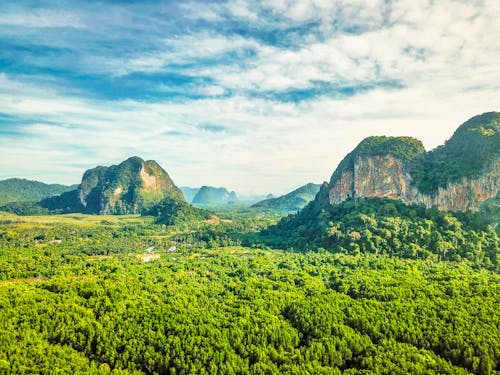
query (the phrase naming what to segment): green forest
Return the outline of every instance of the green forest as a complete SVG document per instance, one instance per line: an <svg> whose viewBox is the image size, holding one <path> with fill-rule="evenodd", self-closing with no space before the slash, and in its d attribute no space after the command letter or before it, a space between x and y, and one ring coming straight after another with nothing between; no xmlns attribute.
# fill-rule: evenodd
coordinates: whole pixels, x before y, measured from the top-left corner
<svg viewBox="0 0 500 375"><path fill-rule="evenodd" d="M325 248L331 251L355 255L360 253L383 254L412 259L459 260L468 260L479 266L500 271L499 237L488 221L492 218L481 211L461 213L444 212L434 208L429 209L418 205L406 205L401 202L384 198L365 198L363 199L351 199L337 205L321 205L317 202L312 202L303 210L296 214L290 215L265 231L263 237L265 241L279 247L312 250L319 248Z"/></svg>
<svg viewBox="0 0 500 375"><path fill-rule="evenodd" d="M348 247L346 240L337 240L344 251L282 246L282 251L272 244L278 240L264 229L277 222L279 216L251 211L222 211L210 219L200 220L198 211L173 226L152 216L114 216L77 214L23 217L5 213L0 216L0 373L9 374L335 374L491 374L500 371L500 278L497 271L498 241L494 231L462 228L463 243L480 243L482 254L472 248L473 256L455 252L407 253L407 249L395 247L402 235L390 240L374 229L388 230L388 224L407 232L405 219L392 222L388 218L403 209L393 202L383 202L383 216L346 213L339 229L357 246ZM427 224L431 239L439 233L442 242L451 241L445 234L463 224L452 221L456 216L435 213L422 224L419 217L433 213L416 212L416 226ZM380 235L390 250L378 252L370 247L369 235L360 228L360 239L354 240L348 226L357 220L372 222L364 226L375 236Z"/></svg>

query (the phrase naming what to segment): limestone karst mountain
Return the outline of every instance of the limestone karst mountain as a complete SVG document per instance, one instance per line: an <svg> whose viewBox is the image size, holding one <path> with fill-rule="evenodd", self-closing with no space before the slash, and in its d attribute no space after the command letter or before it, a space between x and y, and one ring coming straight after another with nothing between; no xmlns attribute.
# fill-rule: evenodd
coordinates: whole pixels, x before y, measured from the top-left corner
<svg viewBox="0 0 500 375"><path fill-rule="evenodd" d="M119 164L107 167L101 166L87 170L82 177L82 181L77 189L58 196L42 200L39 205L52 211L67 212L80 212L96 214L123 214L140 213L154 206L166 198L180 201L184 201L184 197L181 191L174 183L165 170L155 161L145 161L138 157L132 157Z"/></svg>
<svg viewBox="0 0 500 375"><path fill-rule="evenodd" d="M194 197L192 201L193 204L208 205L218 205L222 204L235 203L238 199L236 193L233 191L229 191L223 187L218 188L210 186L202 186Z"/></svg>
<svg viewBox="0 0 500 375"><path fill-rule="evenodd" d="M408 204L422 204L429 208L433 206L446 211L455 211L476 210L482 202L497 195L500 185L500 113L492 112L476 116L461 125L445 144L425 154L421 141L407 137L371 137L364 140L349 154L341 162L331 177L327 190L327 199L330 204L338 204L349 198L383 198L398 199Z"/></svg>

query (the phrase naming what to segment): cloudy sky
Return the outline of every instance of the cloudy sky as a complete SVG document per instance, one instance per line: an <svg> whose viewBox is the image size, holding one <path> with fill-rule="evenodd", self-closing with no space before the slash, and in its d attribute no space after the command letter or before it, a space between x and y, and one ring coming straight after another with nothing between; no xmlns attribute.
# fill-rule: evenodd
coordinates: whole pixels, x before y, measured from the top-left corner
<svg viewBox="0 0 500 375"><path fill-rule="evenodd" d="M500 108L500 0L455 1L393 0L145 1L0 1L0 178L21 177L49 182L78 183L85 168L112 164L134 155L159 161L178 185L199 186L205 184L227 187L242 192L281 193L308 182L321 182L328 179L342 157L367 135L410 135L421 139L428 150L450 137L456 127L474 115Z"/></svg>

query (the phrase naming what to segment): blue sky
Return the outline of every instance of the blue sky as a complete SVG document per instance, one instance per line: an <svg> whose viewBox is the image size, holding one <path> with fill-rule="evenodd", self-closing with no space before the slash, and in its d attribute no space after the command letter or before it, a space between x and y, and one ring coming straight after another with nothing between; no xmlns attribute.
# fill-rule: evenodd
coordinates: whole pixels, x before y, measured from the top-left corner
<svg viewBox="0 0 500 375"><path fill-rule="evenodd" d="M367 135L408 135L420 138L429 149L447 140L457 126L475 114L499 109L500 68L500 4L497 0L471 1L358 0L348 1L300 0L233 1L23 1L0 2L0 178L23 177L49 182L78 183L84 170L99 164L110 165L133 155L157 160L179 185L199 186L206 184L227 187L241 192L282 193L307 182L327 180L342 157Z"/></svg>

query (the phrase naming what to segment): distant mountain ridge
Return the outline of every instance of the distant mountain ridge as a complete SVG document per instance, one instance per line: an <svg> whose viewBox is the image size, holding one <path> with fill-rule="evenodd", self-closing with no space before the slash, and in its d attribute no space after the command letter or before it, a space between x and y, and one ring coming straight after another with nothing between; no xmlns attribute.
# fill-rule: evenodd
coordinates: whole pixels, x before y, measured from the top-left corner
<svg viewBox="0 0 500 375"><path fill-rule="evenodd" d="M185 199L188 203L192 203L193 199L200 189L201 188L193 187L181 186L180 189L182 192L185 198Z"/></svg>
<svg viewBox="0 0 500 375"><path fill-rule="evenodd" d="M268 198L253 205L250 207L260 209L282 211L297 211L301 209L314 199L320 188L321 184L308 183L282 196L274 198Z"/></svg>
<svg viewBox="0 0 500 375"><path fill-rule="evenodd" d="M222 187L218 188L210 186L202 186L198 192L197 192L192 201L193 204L210 205L215 205L222 204L233 203L237 202L238 198L234 191L229 192L226 188Z"/></svg>
<svg viewBox="0 0 500 375"><path fill-rule="evenodd" d="M4 204L13 202L28 201L32 201L36 202L49 197L59 195L65 192L75 189L78 185L73 185L69 186L57 184L48 184L37 181L18 178L13 178L0 181L0 204Z"/></svg>

